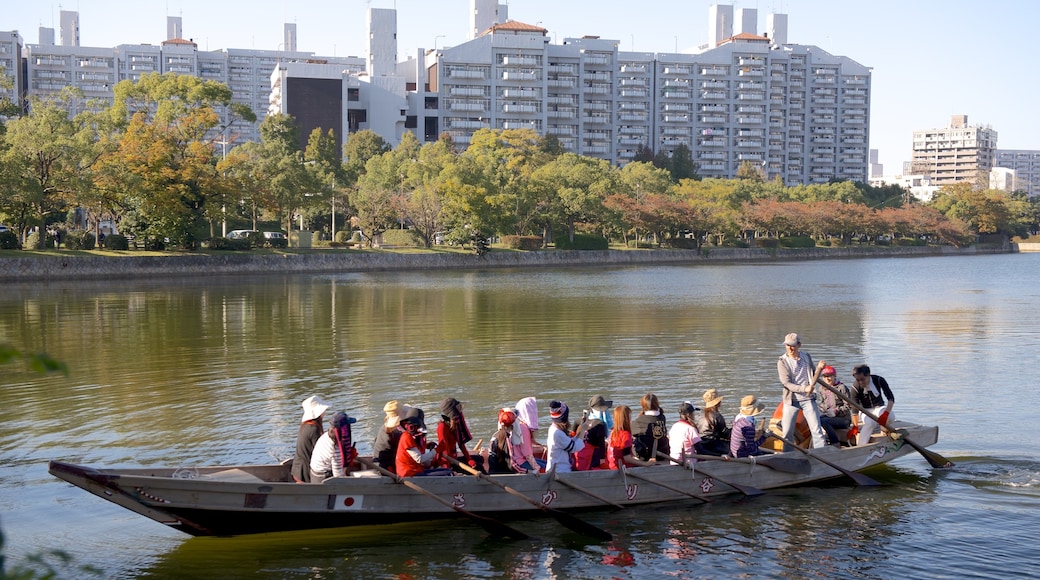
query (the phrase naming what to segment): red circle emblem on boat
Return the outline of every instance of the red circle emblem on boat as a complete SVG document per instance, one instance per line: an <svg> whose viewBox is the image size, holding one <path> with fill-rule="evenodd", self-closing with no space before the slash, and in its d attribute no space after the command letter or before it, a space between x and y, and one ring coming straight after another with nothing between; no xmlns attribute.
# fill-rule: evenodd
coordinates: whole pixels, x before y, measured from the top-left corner
<svg viewBox="0 0 1040 580"><path fill-rule="evenodd" d="M343 503L345 507L349 507L353 505L355 501L353 497L348 497L344 498Z"/></svg>

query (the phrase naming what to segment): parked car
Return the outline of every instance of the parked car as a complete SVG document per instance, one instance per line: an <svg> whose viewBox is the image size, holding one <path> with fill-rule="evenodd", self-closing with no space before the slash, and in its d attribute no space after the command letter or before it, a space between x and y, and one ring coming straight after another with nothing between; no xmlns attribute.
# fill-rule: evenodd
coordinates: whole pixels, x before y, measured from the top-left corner
<svg viewBox="0 0 1040 580"><path fill-rule="evenodd" d="M285 234L283 232L265 231L263 233L263 237L268 240L276 240L280 239L282 240L287 239Z"/></svg>
<svg viewBox="0 0 1040 580"><path fill-rule="evenodd" d="M254 234L258 234L260 232L257 230L233 230L227 233L226 238L231 239L245 239Z"/></svg>

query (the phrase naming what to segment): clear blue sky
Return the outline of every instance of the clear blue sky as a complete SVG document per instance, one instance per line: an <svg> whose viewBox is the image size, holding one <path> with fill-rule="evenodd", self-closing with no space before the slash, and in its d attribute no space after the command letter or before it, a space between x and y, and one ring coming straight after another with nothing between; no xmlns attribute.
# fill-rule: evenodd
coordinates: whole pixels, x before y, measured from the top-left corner
<svg viewBox="0 0 1040 580"><path fill-rule="evenodd" d="M1040 117L1035 106L1040 90L1035 36L1040 25L1040 3L1029 0L794 0L732 2L735 7L758 9L758 32L763 33L768 12L788 13L788 42L818 46L834 54L846 56L873 69L870 148L878 149L887 174L899 173L903 161L909 160L913 130L947 126L952 115L967 114L971 124L990 125L999 132L998 147L1010 149L1040 149ZM452 46L466 41L470 0L297 0L217 0L79 0L60 4L10 1L0 12L0 30L18 30L26 43L37 43L39 26L52 27L59 38L58 9L79 11L82 46L107 47L121 44L158 43L166 38L166 16L182 16L184 36L195 40L203 51L230 48L280 49L284 22L297 23L298 49L322 55L365 56L367 7L398 9L399 57L405 59L419 48ZM545 27L558 43L567 37L590 35L619 40L623 51L671 52L707 43L707 14L711 1L698 0L510 0L509 18Z"/></svg>

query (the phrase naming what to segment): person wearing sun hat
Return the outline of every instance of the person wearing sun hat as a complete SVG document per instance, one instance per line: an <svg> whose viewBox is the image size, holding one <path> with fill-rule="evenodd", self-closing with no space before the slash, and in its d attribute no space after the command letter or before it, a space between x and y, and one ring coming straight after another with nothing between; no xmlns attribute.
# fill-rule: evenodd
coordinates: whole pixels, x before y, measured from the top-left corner
<svg viewBox="0 0 1040 580"><path fill-rule="evenodd" d="M742 398L739 414L735 417L732 429L730 445L730 456L735 457L745 457L762 454L759 448L766 440L766 436L760 422L754 419L764 411L764 405L760 403L754 395L749 395Z"/></svg>
<svg viewBox="0 0 1040 580"><path fill-rule="evenodd" d="M808 353L801 350L802 343L798 334L793 332L786 335L783 342L785 353L780 356L777 363L778 375L783 388L782 399L783 404L782 419L782 438L792 440L797 414L801 410L811 433L813 448L823 448L826 444L826 435L820 421L820 417L815 390L817 374L827 364L821 360L818 365L814 365L812 358ZM784 451L791 451L790 445L784 442Z"/></svg>
<svg viewBox="0 0 1040 580"><path fill-rule="evenodd" d="M696 417L696 426L701 438L698 450L702 453L713 455L724 455L729 452L730 440L730 432L724 416L721 412L721 405L723 398L713 387L703 393L703 412Z"/></svg>
<svg viewBox="0 0 1040 580"><path fill-rule="evenodd" d="M319 395L309 397L302 402L303 414L298 432L295 451L290 471L292 480L298 483L310 483L310 461L315 444L324 431L323 424L323 416L329 406Z"/></svg>
<svg viewBox="0 0 1040 580"><path fill-rule="evenodd" d="M411 409L409 405L400 404L396 399L386 403L383 408L385 415L382 427L378 429L373 448L373 455L377 463L390 471L394 471L396 462L396 449L402 431L399 427L400 421Z"/></svg>

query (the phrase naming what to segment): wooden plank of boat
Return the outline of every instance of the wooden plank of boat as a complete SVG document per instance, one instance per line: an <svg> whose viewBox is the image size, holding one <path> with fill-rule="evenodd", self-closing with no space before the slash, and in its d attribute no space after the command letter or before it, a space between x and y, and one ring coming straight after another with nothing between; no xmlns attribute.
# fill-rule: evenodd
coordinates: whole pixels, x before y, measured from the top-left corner
<svg viewBox="0 0 1040 580"><path fill-rule="evenodd" d="M665 489L697 500L706 503L710 501L708 499L670 485L661 482L649 477L628 470L623 464L619 464L621 473L626 476L630 476L636 479L661 487ZM653 467L650 469L661 469L658 467Z"/></svg>
<svg viewBox="0 0 1040 580"><path fill-rule="evenodd" d="M881 484L868 476L847 469L835 463L821 457L817 454L802 448L795 443L774 433L774 436L783 441L796 450L827 465L840 472L851 479L859 486L880 486Z"/></svg>
<svg viewBox="0 0 1040 580"><path fill-rule="evenodd" d="M613 539L612 534L568 513L549 507L538 501L534 500L513 488L503 484L475 469L449 456L445 456L452 464L486 482L490 483L530 504L553 517L563 525L574 531L597 539L609 541Z"/></svg>
<svg viewBox="0 0 1040 580"><path fill-rule="evenodd" d="M695 467L697 471L722 483L736 490L745 496L750 497L764 495L765 492L752 486L737 484L713 475L700 467ZM660 459L681 465L681 464L669 455L657 451L657 455Z"/></svg>
<svg viewBox="0 0 1040 580"><path fill-rule="evenodd" d="M444 505L469 518L477 523L492 535L507 537L515 539L529 539L528 535L501 522L485 516L476 514L457 506L413 482L408 478L400 477L367 459L358 457L357 461L368 467L377 471L403 485Z"/></svg>
<svg viewBox="0 0 1040 580"><path fill-rule="evenodd" d="M565 486L585 495L593 498L605 504L610 505L618 509L624 509L623 505L617 503L607 499L580 486L564 477L561 477L561 474L553 472L554 481L557 481Z"/></svg>
<svg viewBox="0 0 1040 580"><path fill-rule="evenodd" d="M710 461L719 461L736 462L757 465L762 465L774 470L783 472L807 475L811 473L811 465L807 459L799 457L791 457L780 455L768 455L756 456L752 458L737 458L725 456L720 456L696 454L691 457L699 460Z"/></svg>

